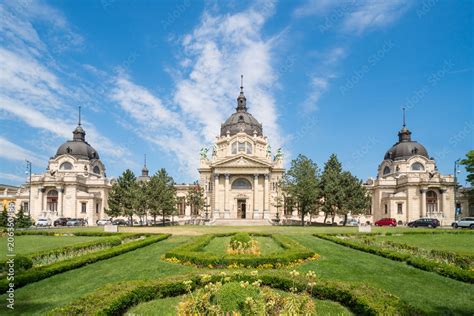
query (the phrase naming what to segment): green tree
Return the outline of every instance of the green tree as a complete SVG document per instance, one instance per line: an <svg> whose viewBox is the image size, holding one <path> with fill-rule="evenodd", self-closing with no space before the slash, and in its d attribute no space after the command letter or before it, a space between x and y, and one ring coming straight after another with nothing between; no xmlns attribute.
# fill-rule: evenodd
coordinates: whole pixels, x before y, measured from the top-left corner
<svg viewBox="0 0 474 316"><path fill-rule="evenodd" d="M332 154L328 160L325 164L324 169L321 176L320 186L322 198L322 209L325 214L324 224L326 222L328 215L332 215L332 221L334 224L334 220L337 210L341 208L343 199L342 180L342 166L335 154Z"/></svg>
<svg viewBox="0 0 474 316"><path fill-rule="evenodd" d="M160 215L162 216L163 225L165 225L165 220L167 216L174 214L176 207L176 190L174 186L175 183L172 177L168 175L165 169L161 169L154 175L150 179L148 186L147 195L149 212L152 217L153 215L154 223L156 223L156 217Z"/></svg>
<svg viewBox="0 0 474 316"><path fill-rule="evenodd" d="M27 228L33 225L31 218L29 217L31 216L25 215L22 204L21 204L20 209L16 215L15 222L15 226L18 228Z"/></svg>
<svg viewBox="0 0 474 316"><path fill-rule="evenodd" d="M202 210L203 210L206 203L206 200L204 192L204 188L199 185L198 181L197 181L192 184L194 185L189 187L186 198L186 204L190 206L194 211L195 214L191 214L193 215L197 214L201 214Z"/></svg>
<svg viewBox="0 0 474 316"><path fill-rule="evenodd" d="M144 223L144 217L146 216L148 208L148 183L144 181L139 181L134 185L132 195L132 203L133 213L140 217L140 223Z"/></svg>
<svg viewBox="0 0 474 316"><path fill-rule="evenodd" d="M467 173L467 180L470 184L472 189L473 187L474 189L474 150L470 150L466 155L466 158L461 161L460 164L464 165Z"/></svg>
<svg viewBox="0 0 474 316"><path fill-rule="evenodd" d="M363 185L361 180L354 176L350 172L346 171L341 174L341 182L342 200L336 212L344 217L343 225L345 226L347 222L348 215L349 213L353 215L360 214L367 214L368 210L370 206L370 198L365 187Z"/></svg>
<svg viewBox="0 0 474 316"><path fill-rule="evenodd" d="M292 160L290 169L285 174L283 178L283 186L288 195L294 202L301 216L301 225L304 226L304 218L307 213L311 211L315 204L320 198L319 181L319 171L317 165L310 159L305 156L300 154L296 159Z"/></svg>
<svg viewBox="0 0 474 316"><path fill-rule="evenodd" d="M0 214L0 227L6 227L7 225L8 213L6 205L3 206L3 210Z"/></svg>
<svg viewBox="0 0 474 316"><path fill-rule="evenodd" d="M112 189L109 195L108 203L108 207L105 211L108 215L112 217L116 217L121 215L129 218L130 223L133 227L134 204L133 206L134 196L136 189L137 184L135 175L131 170L127 169L117 180L116 183L113 184Z"/></svg>

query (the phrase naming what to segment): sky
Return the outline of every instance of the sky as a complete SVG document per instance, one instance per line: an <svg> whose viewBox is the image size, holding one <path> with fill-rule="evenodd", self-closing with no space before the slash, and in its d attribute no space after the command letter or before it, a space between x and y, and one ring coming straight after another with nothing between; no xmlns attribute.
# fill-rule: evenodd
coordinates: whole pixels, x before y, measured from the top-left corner
<svg viewBox="0 0 474 316"><path fill-rule="evenodd" d="M176 1L112 0L57 1L0 1L0 183L17 185L25 182L25 158L33 163L33 173L42 173L59 146L72 137L80 107L87 141L97 150L111 177L117 177L127 168L140 175L145 153L150 173L165 167L178 183L192 182L198 178L199 149L212 144L226 118L234 112L242 73L249 111L261 122L273 148L282 148L286 165L299 154L309 156L321 169L331 153L336 153L344 168L362 179L374 177L386 151L398 140L397 134L402 125L402 108L406 108L406 121L414 139L425 146L442 174L452 174L454 161L474 149L473 2L440 0L406 1L402 0L204 1L180 0ZM463 169L459 176L463 185L466 173Z"/></svg>

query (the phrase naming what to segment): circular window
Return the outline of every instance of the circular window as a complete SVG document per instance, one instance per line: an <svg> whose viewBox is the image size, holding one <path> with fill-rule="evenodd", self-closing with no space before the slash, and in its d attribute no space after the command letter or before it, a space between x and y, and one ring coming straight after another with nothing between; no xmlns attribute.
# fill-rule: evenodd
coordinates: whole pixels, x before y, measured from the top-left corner
<svg viewBox="0 0 474 316"><path fill-rule="evenodd" d="M65 162L60 165L60 170L71 170L73 169L73 165L69 162Z"/></svg>
<svg viewBox="0 0 474 316"><path fill-rule="evenodd" d="M414 171L422 171L424 170L424 166L420 162L416 162L411 165L411 169Z"/></svg>
<svg viewBox="0 0 474 316"><path fill-rule="evenodd" d="M235 180L232 184L231 188L234 189L251 189L251 183L247 180L242 178L238 178L240 179Z"/></svg>

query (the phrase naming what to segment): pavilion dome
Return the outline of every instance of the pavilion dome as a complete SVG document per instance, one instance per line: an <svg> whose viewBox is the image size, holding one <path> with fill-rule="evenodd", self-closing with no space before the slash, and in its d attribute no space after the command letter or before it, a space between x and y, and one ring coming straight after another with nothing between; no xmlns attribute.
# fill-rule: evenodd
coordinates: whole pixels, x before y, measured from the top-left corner
<svg viewBox="0 0 474 316"><path fill-rule="evenodd" d="M80 123L73 132L73 139L67 141L58 148L55 158L62 155L70 155L78 159L84 159L89 160L96 159L100 159L98 153L85 139L85 132Z"/></svg>

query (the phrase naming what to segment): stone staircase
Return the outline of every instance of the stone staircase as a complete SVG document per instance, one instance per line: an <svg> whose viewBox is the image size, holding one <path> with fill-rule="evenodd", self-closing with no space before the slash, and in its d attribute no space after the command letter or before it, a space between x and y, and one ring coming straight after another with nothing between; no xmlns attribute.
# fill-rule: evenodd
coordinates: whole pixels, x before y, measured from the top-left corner
<svg viewBox="0 0 474 316"><path fill-rule="evenodd" d="M210 222L209 225L218 226L268 226L272 225L272 224L271 220L265 219L215 219Z"/></svg>

